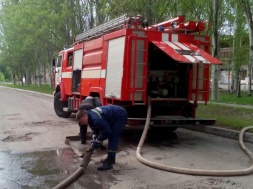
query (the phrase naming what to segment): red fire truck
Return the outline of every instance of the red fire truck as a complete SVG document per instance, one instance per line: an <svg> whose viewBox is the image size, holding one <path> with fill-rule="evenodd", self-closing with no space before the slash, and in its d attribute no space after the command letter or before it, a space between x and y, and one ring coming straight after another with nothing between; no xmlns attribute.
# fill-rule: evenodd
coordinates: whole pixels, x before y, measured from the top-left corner
<svg viewBox="0 0 253 189"><path fill-rule="evenodd" d="M189 124L210 124L214 123L214 119L196 119L195 113L199 100L206 103L209 99L210 85L210 65L215 64L219 65L221 62L209 54L210 48L210 39L205 33L205 23L191 21L185 22L185 16L180 16L158 24L150 26L141 16L131 17L124 15L106 23L80 34L76 36L74 44L70 48L60 52L56 61L54 60L55 78L54 108L57 115L64 118L69 117L71 113L75 113L78 109L81 101L88 96L98 97L103 105L113 104L122 106L127 109L129 116L128 125L144 125L147 109L147 96L149 96L152 104L151 126L173 126Z"/></svg>

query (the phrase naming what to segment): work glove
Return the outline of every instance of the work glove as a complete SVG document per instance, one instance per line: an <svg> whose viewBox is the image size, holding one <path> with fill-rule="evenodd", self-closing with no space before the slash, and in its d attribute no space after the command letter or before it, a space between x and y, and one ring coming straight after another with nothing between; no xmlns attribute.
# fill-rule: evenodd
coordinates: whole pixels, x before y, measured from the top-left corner
<svg viewBox="0 0 253 189"><path fill-rule="evenodd" d="M92 134L92 140L96 140L97 136L96 134Z"/></svg>
<svg viewBox="0 0 253 189"><path fill-rule="evenodd" d="M91 143L91 144L95 149L99 148L103 150L107 148L103 145L102 141L100 141L96 139L95 140L93 139Z"/></svg>

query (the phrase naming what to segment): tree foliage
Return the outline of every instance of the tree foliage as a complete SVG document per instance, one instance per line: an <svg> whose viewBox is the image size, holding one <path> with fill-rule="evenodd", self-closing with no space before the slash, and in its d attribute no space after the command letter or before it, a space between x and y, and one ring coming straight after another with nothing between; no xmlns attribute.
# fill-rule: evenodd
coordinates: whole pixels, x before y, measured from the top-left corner
<svg viewBox="0 0 253 189"><path fill-rule="evenodd" d="M147 18L150 25L184 14L187 20L208 21L209 25L209 37L216 33L219 37L216 46L215 45L210 49L215 50L217 56L219 56L219 47L230 47L234 46L233 69L226 65L223 69L232 70L236 76L236 70L243 64L249 64L249 45L252 45L252 33L247 29L252 27L250 20L252 21L252 13L249 11L252 6L252 0L217 0L219 7L219 12L216 20L215 17L214 0L132 0L73 0L69 1L65 0L42 0L38 1L30 0L0 0L0 70L8 79L11 75L2 67L9 68L13 79L21 80L26 77L26 85L36 82L39 86L43 82L41 77L36 77L42 74L44 79L46 74L51 72L51 58L62 49L70 46L73 42L74 37L80 33L121 15L126 14L133 16L140 14Z"/></svg>

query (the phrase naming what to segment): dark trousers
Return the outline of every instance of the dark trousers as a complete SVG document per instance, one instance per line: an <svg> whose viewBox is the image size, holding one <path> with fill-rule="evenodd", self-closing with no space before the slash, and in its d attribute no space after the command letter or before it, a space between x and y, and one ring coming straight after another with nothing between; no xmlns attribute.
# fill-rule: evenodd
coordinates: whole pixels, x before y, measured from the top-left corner
<svg viewBox="0 0 253 189"><path fill-rule="evenodd" d="M87 128L87 126L85 125L80 125L80 132L81 144L85 144L86 142Z"/></svg>
<svg viewBox="0 0 253 189"><path fill-rule="evenodd" d="M120 111L120 113L115 120L111 123L110 124L112 130L112 134L111 135L108 139L108 150L109 152L112 151L116 152L118 148L119 144L120 137L122 130L125 125L127 121L127 117L128 117L126 110L124 111Z"/></svg>

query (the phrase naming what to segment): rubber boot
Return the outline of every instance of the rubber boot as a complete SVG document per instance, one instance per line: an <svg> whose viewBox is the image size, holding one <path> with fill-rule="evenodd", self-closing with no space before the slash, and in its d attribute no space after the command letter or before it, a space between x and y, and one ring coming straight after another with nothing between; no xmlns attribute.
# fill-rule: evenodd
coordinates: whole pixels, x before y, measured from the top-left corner
<svg viewBox="0 0 253 189"><path fill-rule="evenodd" d="M113 167L113 162L115 162L115 157L108 156L107 161L102 164L101 166L97 167L97 170L103 171L106 170L111 170Z"/></svg>
<svg viewBox="0 0 253 189"><path fill-rule="evenodd" d="M103 163L101 166L97 167L97 170L101 171L105 171L110 170L113 168L113 162L112 164L113 160L109 158L108 158L107 162Z"/></svg>
<svg viewBox="0 0 253 189"><path fill-rule="evenodd" d="M87 130L87 126L85 125L80 125L80 132L81 144L86 144L86 140Z"/></svg>
<svg viewBox="0 0 253 189"><path fill-rule="evenodd" d="M100 160L101 163L105 163L109 161L109 155L107 155L107 157L103 159ZM114 165L115 163L115 158L116 160L115 156L113 157L112 155L111 160Z"/></svg>

